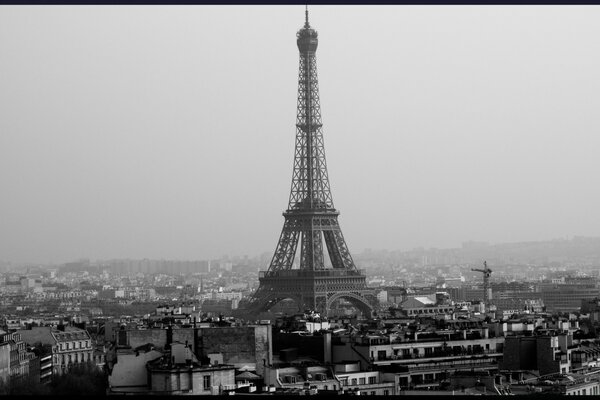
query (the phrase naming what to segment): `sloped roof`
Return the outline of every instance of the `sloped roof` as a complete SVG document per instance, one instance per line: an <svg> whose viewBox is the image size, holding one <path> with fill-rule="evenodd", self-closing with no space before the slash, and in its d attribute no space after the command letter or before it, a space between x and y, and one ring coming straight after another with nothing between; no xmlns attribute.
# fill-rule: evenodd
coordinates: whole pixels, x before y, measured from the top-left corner
<svg viewBox="0 0 600 400"><path fill-rule="evenodd" d="M261 379L261 377L249 371L245 371L235 376L235 379L238 380L243 380L245 379L250 380L254 380Z"/></svg>
<svg viewBox="0 0 600 400"><path fill-rule="evenodd" d="M413 298L409 298L399 305L403 308L418 308L423 307L427 305L431 305L435 304L435 302L428 298L423 296L417 296Z"/></svg>

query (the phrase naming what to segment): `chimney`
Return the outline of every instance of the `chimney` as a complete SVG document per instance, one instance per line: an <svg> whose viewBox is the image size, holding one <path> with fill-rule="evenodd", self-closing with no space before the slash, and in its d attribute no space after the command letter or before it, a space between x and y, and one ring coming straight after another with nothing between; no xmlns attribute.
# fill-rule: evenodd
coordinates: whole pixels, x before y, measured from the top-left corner
<svg viewBox="0 0 600 400"><path fill-rule="evenodd" d="M173 338L172 326L169 324L166 331L166 345L171 345Z"/></svg>

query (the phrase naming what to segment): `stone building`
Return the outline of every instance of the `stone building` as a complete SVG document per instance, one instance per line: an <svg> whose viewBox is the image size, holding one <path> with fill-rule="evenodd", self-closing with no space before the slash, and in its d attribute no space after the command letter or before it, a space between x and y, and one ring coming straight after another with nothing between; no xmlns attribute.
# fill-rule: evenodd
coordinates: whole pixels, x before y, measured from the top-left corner
<svg viewBox="0 0 600 400"><path fill-rule="evenodd" d="M333 363L359 361L361 371L374 370L384 371L385 381L395 381L395 393L412 388L437 388L442 380L455 371L476 369L493 372L498 370L499 362L503 355L504 337L492 337L487 327L464 329L437 329L430 331L421 331L407 332L402 335L389 335L374 334L356 335L344 334L332 337L332 355Z"/></svg>
<svg viewBox="0 0 600 400"><path fill-rule="evenodd" d="M7 382L10 378L10 372L11 350L11 344L7 342L2 342L4 343L0 343L0 381Z"/></svg>
<svg viewBox="0 0 600 400"><path fill-rule="evenodd" d="M146 364L146 368L148 372L148 386L151 393L158 394L220 395L225 391L235 389L235 366L222 364L202 365L193 353L190 347L180 343L173 343L170 347L170 352L165 355Z"/></svg>
<svg viewBox="0 0 600 400"><path fill-rule="evenodd" d="M381 371L360 371L360 362L354 362L352 363L341 363L334 365L334 372L335 376L339 381L342 389L344 393L351 393L363 395L392 395L396 394L394 380L386 380L385 374Z"/></svg>
<svg viewBox="0 0 600 400"><path fill-rule="evenodd" d="M19 331L11 333L6 333L0 334L0 344L7 344L9 347L10 357L10 370L9 375L11 379L21 376L22 377L29 375L29 361L34 355L28 352L24 341Z"/></svg>
<svg viewBox="0 0 600 400"><path fill-rule="evenodd" d="M93 362L93 355L94 349L91 337L87 331L77 328L68 326L61 330L50 327L32 327L32 329L17 331L22 335L24 340L31 345L38 343L52 345L52 356L53 374L61 374L68 370L70 366L87 362Z"/></svg>
<svg viewBox="0 0 600 400"><path fill-rule="evenodd" d="M203 363L196 357L189 344L174 342L165 346L163 351L156 350L150 344L133 349L129 347L120 347L115 350L116 361L109 373L109 394L147 394L170 395L178 394L205 395L219 395L236 389L235 374L235 367L207 360Z"/></svg>
<svg viewBox="0 0 600 400"><path fill-rule="evenodd" d="M272 338L271 325L255 325L224 327L169 328L143 329L145 330L129 329L117 332L117 345L135 348L151 343L158 350L164 349L167 344L178 342L189 344L193 353L200 359L207 358L217 354L221 357L223 364L233 365L235 368L254 371L259 375L263 375L265 365L272 363Z"/></svg>

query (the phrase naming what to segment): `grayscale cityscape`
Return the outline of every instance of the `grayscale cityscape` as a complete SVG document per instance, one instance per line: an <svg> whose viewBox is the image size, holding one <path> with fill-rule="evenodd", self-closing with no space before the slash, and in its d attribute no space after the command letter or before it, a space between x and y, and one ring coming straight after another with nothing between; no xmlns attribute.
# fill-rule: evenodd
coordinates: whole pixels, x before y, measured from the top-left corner
<svg viewBox="0 0 600 400"><path fill-rule="evenodd" d="M0 396L23 395L340 395L345 396L600 395L600 190L594 173L599 170L600 55L595 50L600 33L600 8L588 6L522 6L308 5L82 6L0 6L0 340Z"/></svg>

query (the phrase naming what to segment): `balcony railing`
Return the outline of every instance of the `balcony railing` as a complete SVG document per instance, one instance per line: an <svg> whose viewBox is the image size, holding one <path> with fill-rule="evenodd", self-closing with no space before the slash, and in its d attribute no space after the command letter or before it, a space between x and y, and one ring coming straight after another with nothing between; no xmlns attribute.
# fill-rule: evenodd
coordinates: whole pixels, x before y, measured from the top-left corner
<svg viewBox="0 0 600 400"><path fill-rule="evenodd" d="M434 362L430 363L427 365L419 365L409 366L409 372L415 371L438 370L442 369L450 371L454 370L458 370L476 368L488 368L492 367L496 368L498 363L497 359L489 358L481 358L477 359L455 360L450 361Z"/></svg>
<svg viewBox="0 0 600 400"><path fill-rule="evenodd" d="M503 354L501 351L493 350L474 350L456 351L450 350L445 352L443 351L435 351L431 353L427 354L416 354L412 353L407 355L400 354L396 355L387 355L384 357L378 357L375 361L388 361L411 360L422 359L439 358L456 357L475 356L492 355L499 356Z"/></svg>

